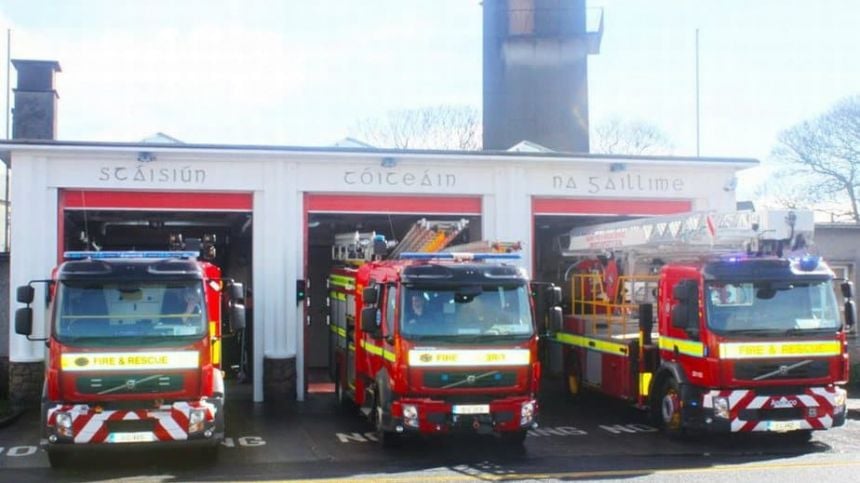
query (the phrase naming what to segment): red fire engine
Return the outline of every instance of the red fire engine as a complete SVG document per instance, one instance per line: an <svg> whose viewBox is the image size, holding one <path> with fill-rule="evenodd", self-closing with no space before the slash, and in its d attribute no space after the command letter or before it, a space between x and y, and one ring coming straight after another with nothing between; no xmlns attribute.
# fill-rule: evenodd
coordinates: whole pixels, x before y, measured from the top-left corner
<svg viewBox="0 0 860 483"><path fill-rule="evenodd" d="M850 282L841 283L845 306L841 312L833 288L834 274L820 258L805 253L814 226L811 212L773 211L769 212L699 213L627 221L573 229L564 255L577 259L567 275L571 283L570 313L553 338L562 346L566 390L575 395L585 387L628 401L648 411L665 432L676 435L692 430L722 432L785 431L806 439L812 431L843 425L846 415L846 391L839 386L847 382L848 370L845 330L855 322L855 311Z"/></svg>
<svg viewBox="0 0 860 483"><path fill-rule="evenodd" d="M54 269L52 280L34 281L17 289L18 302L28 304L16 312L16 332L32 339L34 283L47 282L49 333L42 407L42 447L46 449L52 466L63 464L76 449L115 446L171 445L199 447L206 457L215 457L224 435L224 384L221 368L222 294L227 287L230 330L240 330L245 324L242 285L221 278L221 269L207 261L197 260L197 252L65 252L66 261Z"/></svg>
<svg viewBox="0 0 860 483"><path fill-rule="evenodd" d="M373 233L338 235L333 256L343 264L333 270L329 279L332 364L338 402L344 406L357 405L375 425L378 439L384 445L391 445L404 433L437 434L463 430L484 434L496 434L508 442L522 443L529 429L536 425L538 383L540 378L534 312L529 283L522 269L502 262L519 256L513 253L438 253L464 228L465 222L429 222L422 219L392 251L393 258L382 260L378 255L390 247ZM561 321L561 310L557 307L557 319ZM501 248L483 244L485 249ZM560 300L560 289L554 295Z"/></svg>

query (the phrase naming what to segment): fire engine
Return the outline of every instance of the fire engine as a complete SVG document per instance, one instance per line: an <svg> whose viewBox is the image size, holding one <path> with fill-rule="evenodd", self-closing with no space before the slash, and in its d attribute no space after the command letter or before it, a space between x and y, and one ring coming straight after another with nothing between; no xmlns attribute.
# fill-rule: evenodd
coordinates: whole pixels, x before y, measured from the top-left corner
<svg viewBox="0 0 860 483"><path fill-rule="evenodd" d="M574 259L566 277L570 282L570 310L552 339L562 346L565 389L575 396L585 387L618 398L648 411L665 432L675 436L696 432L789 432L806 441L813 431L843 425L846 415L846 392L841 386L849 379L845 332L855 323L855 309L850 281L840 284L845 303L841 312L834 289L834 274L819 256L809 254L814 225L812 212L776 210L767 212L696 213L625 221L576 228L568 234L563 254Z"/></svg>
<svg viewBox="0 0 860 483"><path fill-rule="evenodd" d="M461 431L497 435L504 441L515 444L523 443L528 430L536 426L537 394L540 377L534 311L529 282L522 268L506 262L518 258L513 244L479 242L441 252L466 226L466 220L453 222L420 220L395 247L374 233L354 233L337 236L332 257L340 263L329 276L331 359L337 399L342 406L356 406L374 423L377 437L384 447L394 444L405 434L443 434ZM561 291L546 291L560 303ZM462 250L490 250L484 253L457 251ZM561 309L556 307L557 320L561 320Z"/></svg>
<svg viewBox="0 0 860 483"><path fill-rule="evenodd" d="M224 382L221 367L222 295L226 295L229 330L241 330L245 322L242 285L222 278L220 268L205 260L198 260L198 251L131 252L100 252L65 252L65 261L53 270L52 279L33 281L17 289L17 301L28 305L16 310L16 332L33 340L46 340L48 346L41 413L41 446L46 449L52 466L63 464L80 448L183 446L199 448L204 457L214 458L224 436ZM47 339L32 338L34 283L46 283L48 331Z"/></svg>

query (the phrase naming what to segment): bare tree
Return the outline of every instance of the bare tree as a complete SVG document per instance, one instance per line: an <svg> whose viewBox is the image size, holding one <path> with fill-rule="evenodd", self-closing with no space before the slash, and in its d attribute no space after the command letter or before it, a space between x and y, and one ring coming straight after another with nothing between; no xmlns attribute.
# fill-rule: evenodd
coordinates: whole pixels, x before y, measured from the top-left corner
<svg viewBox="0 0 860 483"><path fill-rule="evenodd" d="M393 111L381 118L370 118L359 121L353 130L354 136L376 147L403 149L426 149L477 150L481 149L481 120L477 109L467 106L442 105L413 109Z"/></svg>
<svg viewBox="0 0 860 483"><path fill-rule="evenodd" d="M668 136L657 126L649 122L636 120L628 121L623 121L617 118L613 118L597 125L594 129L594 135L591 142L592 147L591 152L599 154L655 155L665 155L672 154L674 147Z"/></svg>
<svg viewBox="0 0 860 483"><path fill-rule="evenodd" d="M814 119L802 122L782 132L772 155L777 164L777 173L770 185L789 187L789 191L780 193L785 205L813 205L836 218L847 218L860 225L860 125L860 94L840 101L824 114ZM768 192L775 195L774 190L768 187Z"/></svg>

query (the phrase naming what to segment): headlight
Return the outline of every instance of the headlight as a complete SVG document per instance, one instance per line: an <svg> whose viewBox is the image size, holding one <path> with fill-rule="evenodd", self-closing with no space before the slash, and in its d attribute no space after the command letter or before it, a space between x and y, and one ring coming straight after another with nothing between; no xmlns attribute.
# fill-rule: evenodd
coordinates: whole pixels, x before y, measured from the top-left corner
<svg viewBox="0 0 860 483"><path fill-rule="evenodd" d="M206 413L205 409L191 409L189 415L189 424L188 433L194 433L202 431L204 427L206 417Z"/></svg>
<svg viewBox="0 0 860 483"><path fill-rule="evenodd" d="M405 425L408 426L417 428L419 425L419 414L418 410L416 406L412 404L404 404L402 407L402 412Z"/></svg>
<svg viewBox="0 0 860 483"><path fill-rule="evenodd" d="M834 397L834 406L844 406L846 403L847 397L847 393L844 391L837 391Z"/></svg>
<svg viewBox="0 0 860 483"><path fill-rule="evenodd" d="M713 397L713 402L714 416L720 418L725 419L729 419L730 414L729 407L729 403L728 398L722 397Z"/></svg>
<svg viewBox="0 0 860 483"><path fill-rule="evenodd" d="M521 409L521 413L520 426L529 425L533 421L535 412L535 403L533 402L522 403Z"/></svg>
<svg viewBox="0 0 860 483"><path fill-rule="evenodd" d="M59 412L56 414L55 421L58 435L69 437L73 437L72 422L72 417L70 413L66 412Z"/></svg>

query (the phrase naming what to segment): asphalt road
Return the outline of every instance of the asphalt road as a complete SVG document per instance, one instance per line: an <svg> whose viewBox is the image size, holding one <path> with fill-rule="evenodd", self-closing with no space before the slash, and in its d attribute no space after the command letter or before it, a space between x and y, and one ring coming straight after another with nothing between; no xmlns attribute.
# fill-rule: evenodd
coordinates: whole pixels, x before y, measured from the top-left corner
<svg viewBox="0 0 860 483"><path fill-rule="evenodd" d="M472 436L410 440L401 447L385 451L373 441L372 426L359 416L336 410L332 394L312 394L307 402L282 405L252 404L248 385L229 387L228 436L215 466L196 460L194 455L181 451L117 451L82 454L67 469L51 470L45 454L38 450L38 417L33 410L12 425L0 430L0 481L83 481L123 479L142 481L264 481L290 479L364 479L376 481L551 480L562 479L672 481L797 481L803 479L825 481L853 481L860 466L860 412L851 411L846 426L815 434L812 443L797 442L784 435L745 435L707 436L687 441L672 441L650 426L642 413L598 396L574 404L550 390L544 395L539 429L532 431L523 448L510 448L493 438ZM851 406L860 409L860 399L851 399Z"/></svg>

